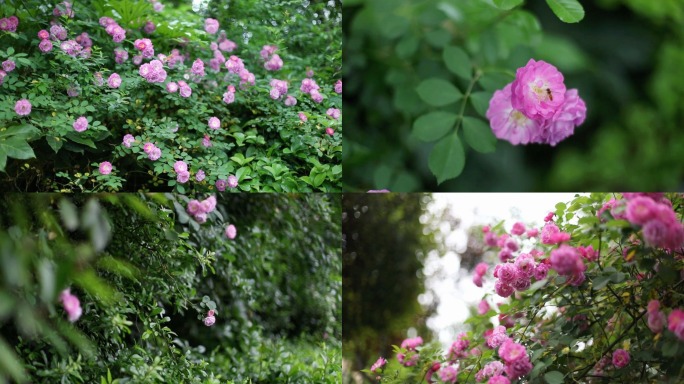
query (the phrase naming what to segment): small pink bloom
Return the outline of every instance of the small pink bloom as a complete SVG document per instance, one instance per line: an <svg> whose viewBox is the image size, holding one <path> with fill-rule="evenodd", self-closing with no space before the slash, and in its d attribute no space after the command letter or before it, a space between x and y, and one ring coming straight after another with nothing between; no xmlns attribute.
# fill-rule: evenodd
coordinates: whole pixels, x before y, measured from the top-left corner
<svg viewBox="0 0 684 384"><path fill-rule="evenodd" d="M178 91L179 86L178 85L176 82L168 82L166 85L166 90L171 93L176 93L174 92Z"/></svg>
<svg viewBox="0 0 684 384"><path fill-rule="evenodd" d="M26 116L30 114L32 109L32 105L28 99L21 99L16 102L15 107L15 111L18 115L22 116Z"/></svg>
<svg viewBox="0 0 684 384"><path fill-rule="evenodd" d="M333 136L334 134L334 129L330 127L327 127L326 130L326 134L330 136Z"/></svg>
<svg viewBox="0 0 684 384"><path fill-rule="evenodd" d="M302 122L307 122L308 118L307 117L304 113L300 112L299 111L298 116Z"/></svg>
<svg viewBox="0 0 684 384"><path fill-rule="evenodd" d="M48 31L43 29L38 32L38 38L42 40L49 39L50 35Z"/></svg>
<svg viewBox="0 0 684 384"><path fill-rule="evenodd" d="M16 65L14 61L10 59L8 59L2 62L2 67L4 71L9 72L13 71L15 69Z"/></svg>
<svg viewBox="0 0 684 384"><path fill-rule="evenodd" d="M237 233L236 228L233 224L231 224L226 227L225 232L226 237L227 237L232 240L233 239L235 239Z"/></svg>
<svg viewBox="0 0 684 384"><path fill-rule="evenodd" d="M126 134L123 139L123 145L128 148L130 148L133 142L135 142L135 140L134 136L130 134Z"/></svg>
<svg viewBox="0 0 684 384"><path fill-rule="evenodd" d="M338 80L335 84L334 87L334 91L339 94L342 94L342 80Z"/></svg>
<svg viewBox="0 0 684 384"><path fill-rule="evenodd" d="M46 53L51 51L53 49L53 45L51 41L47 39L43 39L39 44L39 48L42 52Z"/></svg>
<svg viewBox="0 0 684 384"><path fill-rule="evenodd" d="M219 28L219 24L218 20L210 18L205 19L205 31L210 34L216 34Z"/></svg>
<svg viewBox="0 0 684 384"><path fill-rule="evenodd" d="M60 300L64 308L67 313L69 321L73 323L74 322L79 319L82 314L82 310L79 299L74 295L70 294L70 289L66 289L60 293Z"/></svg>
<svg viewBox="0 0 684 384"><path fill-rule="evenodd" d="M112 88L119 88L119 87L121 84L121 76L116 73L114 73L110 75L108 79L108 85Z"/></svg>
<svg viewBox="0 0 684 384"><path fill-rule="evenodd" d="M487 301L483 299L480 302L478 305L478 313L479 315L483 315L485 314L490 310L490 306Z"/></svg>
<svg viewBox="0 0 684 384"><path fill-rule="evenodd" d="M187 163L186 163L183 161L179 160L174 163L174 170L176 173L185 172L188 170Z"/></svg>
<svg viewBox="0 0 684 384"><path fill-rule="evenodd" d="M680 309L674 309L668 317L668 329L676 335L680 340L684 341L684 311Z"/></svg>
<svg viewBox="0 0 684 384"><path fill-rule="evenodd" d="M195 179L199 182L203 181L205 179L206 175L204 171L200 169L201 170L198 170L196 174Z"/></svg>
<svg viewBox="0 0 684 384"><path fill-rule="evenodd" d="M214 316L207 316L203 321L205 326L209 326L207 327L214 325L216 320Z"/></svg>
<svg viewBox="0 0 684 384"><path fill-rule="evenodd" d="M490 120L490 125L495 136L500 139L508 141L513 145L524 144L528 144L534 142L540 130L541 122L528 117L518 110L514 108L511 102L512 92L510 83L501 90L495 91L490 101L486 116Z"/></svg>
<svg viewBox="0 0 684 384"><path fill-rule="evenodd" d="M190 173L187 171L184 171L177 173L177 182L181 184L182 184L186 183L189 179L190 177Z"/></svg>
<svg viewBox="0 0 684 384"><path fill-rule="evenodd" d="M188 201L187 212L192 215L195 215L202 212L202 210L201 203L197 200L195 199Z"/></svg>
<svg viewBox="0 0 684 384"><path fill-rule="evenodd" d="M297 99L292 96L290 96L288 95L285 100L284 103L287 107L293 106L297 104Z"/></svg>
<svg viewBox="0 0 684 384"><path fill-rule="evenodd" d="M401 348L403 348L409 350L414 350L419 346L423 344L423 338L419 336L420 337L409 338L405 339L401 344Z"/></svg>
<svg viewBox="0 0 684 384"><path fill-rule="evenodd" d="M334 119L339 119L341 115L341 111L339 109L333 108L329 108L326 112L327 115Z"/></svg>
<svg viewBox="0 0 684 384"><path fill-rule="evenodd" d="M222 192L225 191L227 183L227 181L222 179L220 179L215 182L215 185L218 191Z"/></svg>
<svg viewBox="0 0 684 384"><path fill-rule="evenodd" d="M513 226L511 232L511 234L519 236L525 233L525 225L521 222L516 222Z"/></svg>
<svg viewBox="0 0 684 384"><path fill-rule="evenodd" d="M228 187L232 188L236 188L238 185L238 178L235 176L234 175L230 175L227 180L227 183Z"/></svg>
<svg viewBox="0 0 684 384"><path fill-rule="evenodd" d="M613 365L617 368L623 368L627 366L630 362L630 355L626 350L620 349L618 349L613 352L612 357L612 361Z"/></svg>
<svg viewBox="0 0 684 384"><path fill-rule="evenodd" d="M211 117L210 119L209 117L208 124L209 128L216 130L220 129L220 120L216 117Z"/></svg>
<svg viewBox="0 0 684 384"><path fill-rule="evenodd" d="M99 165L99 170L100 174L105 175L107 175L111 173L112 169L112 165L110 162L106 161L105 162L101 162Z"/></svg>
<svg viewBox="0 0 684 384"><path fill-rule="evenodd" d="M381 369L387 364L387 360L385 358L381 357L371 366L371 372L375 372L374 373Z"/></svg>
<svg viewBox="0 0 684 384"><path fill-rule="evenodd" d="M83 116L82 116L75 120L73 124L73 126L74 130L78 132L82 132L88 129L88 123L87 119Z"/></svg>

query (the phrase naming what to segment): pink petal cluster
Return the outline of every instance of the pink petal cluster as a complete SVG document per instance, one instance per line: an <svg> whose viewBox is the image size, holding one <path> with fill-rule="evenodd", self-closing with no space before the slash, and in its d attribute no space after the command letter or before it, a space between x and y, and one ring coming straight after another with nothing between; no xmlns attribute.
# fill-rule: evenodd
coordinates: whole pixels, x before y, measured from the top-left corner
<svg viewBox="0 0 684 384"><path fill-rule="evenodd" d="M205 222L207 218L207 214L211 212L215 209L216 205L216 200L215 196L211 196L201 202L195 199L188 201L187 212L192 215L197 222L201 224Z"/></svg>
<svg viewBox="0 0 684 384"><path fill-rule="evenodd" d="M438 374L441 381L445 383L452 383L450 384L456 383L458 376L458 368L452 365L446 365L448 366L441 367Z"/></svg>
<svg viewBox="0 0 684 384"><path fill-rule="evenodd" d="M666 323L666 318L664 313L660 311L660 302L657 300L652 300L648 303L647 310L647 324L650 330L654 333L660 333Z"/></svg>
<svg viewBox="0 0 684 384"><path fill-rule="evenodd" d="M136 39L134 42L134 47L139 51L140 51L143 58L150 58L154 56L154 48L152 43L150 39L144 38L142 39Z"/></svg>
<svg viewBox="0 0 684 384"><path fill-rule="evenodd" d="M234 102L235 100L235 93L236 89L233 85L229 85L227 88L227 92L223 94L223 100L226 104L230 104Z"/></svg>
<svg viewBox="0 0 684 384"><path fill-rule="evenodd" d="M551 245L555 244L559 244L570 240L571 237L569 233L561 232L556 224L552 222L547 222L541 232L541 239L543 244Z"/></svg>
<svg viewBox="0 0 684 384"><path fill-rule="evenodd" d="M265 68L270 71L276 71L282 68L283 62L279 55L274 53L278 50L277 46L269 45L264 45L260 53L261 57L266 61L264 65Z"/></svg>
<svg viewBox="0 0 684 384"><path fill-rule="evenodd" d="M522 345L514 342L510 339L503 342L499 348L498 353L502 360L504 361L506 374L509 379L515 380L526 375L531 371L533 367L529 359L526 348Z"/></svg>
<svg viewBox="0 0 684 384"><path fill-rule="evenodd" d="M8 59L2 62L2 67L4 71L9 72L13 71L14 70L16 66L15 62L11 59Z"/></svg>
<svg viewBox="0 0 684 384"><path fill-rule="evenodd" d="M126 134L123 138L123 140L122 142L125 147L130 148L133 142L135 142L135 138L134 136L130 134Z"/></svg>
<svg viewBox="0 0 684 384"><path fill-rule="evenodd" d="M204 67L204 63L201 59L197 58L193 63L191 69L191 73L199 77L203 77L206 75Z"/></svg>
<svg viewBox="0 0 684 384"><path fill-rule="evenodd" d="M423 344L423 340L422 337L418 336L413 338L408 338L402 341L401 345L401 349L414 350L419 346Z"/></svg>
<svg viewBox="0 0 684 384"><path fill-rule="evenodd" d="M581 280L584 281L583 277L586 267L583 262L581 255L576 248L563 244L558 248L551 251L550 258L551 267L561 275L569 276L571 277L582 276Z"/></svg>
<svg viewBox="0 0 684 384"><path fill-rule="evenodd" d="M231 52L237 48L237 44L234 42L228 39L227 38L224 32L222 32L219 37L217 41L218 43L218 49L225 52Z"/></svg>
<svg viewBox="0 0 684 384"><path fill-rule="evenodd" d="M613 365L617 368L623 368L627 366L630 362L631 358L630 357L630 353L623 349L618 349L613 352L612 357L612 361Z"/></svg>
<svg viewBox="0 0 684 384"><path fill-rule="evenodd" d="M497 348L503 344L506 341L510 339L506 332L506 326L500 325L494 328L489 334L485 333L485 340L487 345L491 348Z"/></svg>
<svg viewBox="0 0 684 384"><path fill-rule="evenodd" d="M177 182L181 184L183 184L189 180L190 174L188 170L188 164L183 161L179 160L174 163L174 171L176 172L177 176Z"/></svg>
<svg viewBox="0 0 684 384"><path fill-rule="evenodd" d="M68 318L70 322L74 322L79 319L82 314L82 310L79 299L75 295L71 294L70 289L66 289L60 293L60 297L59 298L64 308L67 313Z"/></svg>
<svg viewBox="0 0 684 384"><path fill-rule="evenodd" d="M470 344L470 341L466 339L466 333L460 333L450 347L447 353L447 359L452 362L454 362L458 359L465 358L468 356L469 351L467 350Z"/></svg>
<svg viewBox="0 0 684 384"><path fill-rule="evenodd" d="M244 63L243 62L238 56L232 55L231 55L228 60L227 59L224 65L225 65L226 69L228 69L229 73L238 74L240 73L240 71L245 69Z"/></svg>
<svg viewBox="0 0 684 384"><path fill-rule="evenodd" d="M75 40L79 44L84 48L88 48L92 47L93 43L92 40L86 32L84 32L80 34L82 35L77 36Z"/></svg>
<svg viewBox="0 0 684 384"><path fill-rule="evenodd" d="M680 340L684 341L684 311L680 309L675 309L669 314L668 319L668 329L676 335Z"/></svg>
<svg viewBox="0 0 684 384"><path fill-rule="evenodd" d="M14 15L6 18L0 18L0 31L16 32L16 28L17 28L19 23L19 19L15 16Z"/></svg>
<svg viewBox="0 0 684 384"><path fill-rule="evenodd" d="M65 16L71 18L75 17L74 16L74 12L72 8L72 4L68 1L64 1L63 3L57 4L53 10L53 15L56 17Z"/></svg>
<svg viewBox="0 0 684 384"><path fill-rule="evenodd" d="M124 28L119 25L112 19L108 17L102 17L98 20L100 25L105 28L106 33L110 35L115 43L119 43L126 39L126 32Z"/></svg>
<svg viewBox="0 0 684 384"><path fill-rule="evenodd" d="M488 265L487 263L482 262L477 264L474 270L473 281L474 284L479 287L482 287L484 274L485 275L487 273Z"/></svg>
<svg viewBox="0 0 684 384"><path fill-rule="evenodd" d="M270 93L270 97L275 100L279 99L286 95L288 91L288 85L286 81L276 79L272 79L269 83L271 87Z"/></svg>
<svg viewBox="0 0 684 384"><path fill-rule="evenodd" d="M225 234L227 238L232 240L235 239L237 232L236 227L232 224L231 224L227 226L225 230Z"/></svg>
<svg viewBox="0 0 684 384"><path fill-rule="evenodd" d="M214 325L216 320L215 317L215 311L213 310L209 310L206 317L204 318L203 322L205 326L210 326Z"/></svg>
<svg viewBox="0 0 684 384"><path fill-rule="evenodd" d="M381 357L379 357L377 361L372 365L370 371L375 373L379 371L381 369L387 364L387 360L385 358Z"/></svg>
<svg viewBox="0 0 684 384"><path fill-rule="evenodd" d="M74 40L64 40L60 45L60 49L67 54L73 57L78 56L81 52L83 48L83 47Z"/></svg>
<svg viewBox="0 0 684 384"><path fill-rule="evenodd" d="M73 126L74 130L78 132L82 132L88 129L88 123L87 119L83 116L78 117L73 124Z"/></svg>
<svg viewBox="0 0 684 384"><path fill-rule="evenodd" d="M478 313L479 315L483 315L487 313L490 309L490 306L486 299L482 299L478 305Z"/></svg>
<svg viewBox="0 0 684 384"><path fill-rule="evenodd" d="M122 81L120 75L116 73L112 73L109 77L107 82L110 88L119 88L121 84Z"/></svg>
<svg viewBox="0 0 684 384"><path fill-rule="evenodd" d="M99 163L99 173L103 175L107 175L111 173L113 168L111 163L107 161L106 161Z"/></svg>
<svg viewBox="0 0 684 384"><path fill-rule="evenodd" d="M21 99L16 102L14 110L17 115L21 116L25 116L29 115L32 109L32 105L28 99Z"/></svg>
<svg viewBox="0 0 684 384"><path fill-rule="evenodd" d="M633 224L642 225L642 231L645 242L651 246L664 248L670 250L680 249L684 243L684 226L678 219L669 200L659 197L655 201L652 197L638 195L633 197L629 195L632 198L628 200L626 207L625 214L626 219Z"/></svg>
<svg viewBox="0 0 684 384"><path fill-rule="evenodd" d="M163 65L161 61L155 59L148 63L141 65L139 69L139 74L149 82L152 83L160 83L165 81L167 74L163 67ZM181 94L182 97L182 91Z"/></svg>
<svg viewBox="0 0 684 384"><path fill-rule="evenodd" d="M342 94L342 80L338 80L335 84L334 87L334 91L339 94Z"/></svg>
<svg viewBox="0 0 684 384"><path fill-rule="evenodd" d="M219 27L219 23L218 20L212 18L209 18L205 19L205 31L210 34L214 34L218 32Z"/></svg>
<svg viewBox="0 0 684 384"><path fill-rule="evenodd" d="M326 134L330 136L333 136L334 134L334 129L330 127L327 127L326 130Z"/></svg>
<svg viewBox="0 0 684 384"><path fill-rule="evenodd" d="M209 117L208 124L209 128L213 130L217 130L220 129L221 122L220 121L217 117L211 117L210 119Z"/></svg>
<svg viewBox="0 0 684 384"><path fill-rule="evenodd" d="M309 78L306 78L301 81L300 91L304 93L309 94L314 102L319 103L323 100L323 96L319 93L320 87L314 80Z"/></svg>
<svg viewBox="0 0 684 384"><path fill-rule="evenodd" d="M154 161L158 160L161 156L162 153L160 148L159 148L154 144L150 142L148 142L143 145L143 151L147 154L149 159L153 161Z"/></svg>
<svg viewBox="0 0 684 384"><path fill-rule="evenodd" d="M486 114L492 129L496 137L506 140L515 145L521 144L538 143L548 144L554 146L574 133L574 127L583 123L586 115L586 106L575 89L566 90L563 76L554 66L543 61L537 61L530 59L528 63L517 71L515 80L507 85L501 90L495 91Z"/></svg>
<svg viewBox="0 0 684 384"><path fill-rule="evenodd" d="M128 61L129 56L128 52L124 49L120 48L115 48L114 50L115 62L118 64L123 64L127 59Z"/></svg>
<svg viewBox="0 0 684 384"><path fill-rule="evenodd" d="M475 377L477 382L481 382L488 378L501 375L504 372L505 368L504 364L499 361L494 360L490 362L483 367L480 371L478 371Z"/></svg>
<svg viewBox="0 0 684 384"><path fill-rule="evenodd" d="M155 24L151 21L147 21L143 27L143 31L148 34L152 34L156 29L156 28Z"/></svg>
<svg viewBox="0 0 684 384"><path fill-rule="evenodd" d="M50 35L53 39L60 40L65 40L67 37L67 32L65 28L62 25L58 24L53 24L50 28Z"/></svg>
<svg viewBox="0 0 684 384"><path fill-rule="evenodd" d="M329 108L326 112L327 115L334 119L339 119L341 115L341 111L339 109L335 108Z"/></svg>
<svg viewBox="0 0 684 384"><path fill-rule="evenodd" d="M288 95L284 101L284 105L285 105L289 107L293 106L297 104L297 99L294 97L290 95Z"/></svg>

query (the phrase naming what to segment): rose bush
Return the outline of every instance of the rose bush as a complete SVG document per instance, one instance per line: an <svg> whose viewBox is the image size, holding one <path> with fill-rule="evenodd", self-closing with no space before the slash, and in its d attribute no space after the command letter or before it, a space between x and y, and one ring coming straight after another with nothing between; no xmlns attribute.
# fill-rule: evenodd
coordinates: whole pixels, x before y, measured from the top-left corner
<svg viewBox="0 0 684 384"><path fill-rule="evenodd" d="M340 381L341 347L341 262L339 242L340 196L316 194L246 194L202 195L195 199L169 194L76 195L16 194L0 196L0 341L0 382L32 383L275 383L298 382L335 383Z"/></svg>
<svg viewBox="0 0 684 384"><path fill-rule="evenodd" d="M0 169L5 189L74 191L165 190L180 192L222 190L231 175L238 183L229 189L239 191L333 191L341 189L341 18L339 1L307 2L286 1L275 3L246 0L233 2L227 7L220 0L177 5L157 1L99 0L72 3L65 1L49 7L35 0L2 5L0 13L5 26L0 32ZM173 163L183 160L189 168L181 173L174 172ZM105 160L113 166L107 174L97 169Z"/></svg>
<svg viewBox="0 0 684 384"><path fill-rule="evenodd" d="M493 252L474 269L473 283L491 288L467 321L470 331L460 334L446 352L433 342L423 345L412 338L393 348L397 356L380 358L366 373L378 381L390 383L425 382L481 382L494 383L543 382L551 384L569 382L679 382L684 378L682 354L684 350L684 215L684 198L679 194L641 193L608 194L596 193L586 196L578 196L569 203L558 203L545 219L546 223L542 228L527 228L524 223L516 223L510 232L505 231L501 223L483 228L483 241Z"/></svg>

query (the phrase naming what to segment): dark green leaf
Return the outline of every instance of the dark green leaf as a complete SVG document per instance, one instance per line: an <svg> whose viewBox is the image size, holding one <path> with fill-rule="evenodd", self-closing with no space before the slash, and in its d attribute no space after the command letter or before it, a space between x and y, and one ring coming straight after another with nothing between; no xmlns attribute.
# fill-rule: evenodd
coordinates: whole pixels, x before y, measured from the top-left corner
<svg viewBox="0 0 684 384"><path fill-rule="evenodd" d="M466 142L475 150L482 153L490 153L495 150L497 138L493 134L491 128L483 121L477 118L465 116L463 119L462 123Z"/></svg>
<svg viewBox="0 0 684 384"><path fill-rule="evenodd" d="M576 0L546 0L547 4L560 20L566 23L574 23L578 22L584 18L585 13L583 8L580 3Z"/></svg>
<svg viewBox="0 0 684 384"><path fill-rule="evenodd" d="M442 137L452 129L458 118L458 114L439 111L435 111L419 117L413 124L413 135L420 140L428 142L436 140Z"/></svg>
<svg viewBox="0 0 684 384"><path fill-rule="evenodd" d="M27 142L26 139L20 136L13 136L8 139L4 140L0 140L0 154L10 158L21 159L25 159L34 158L35 155L31 147Z"/></svg>
<svg viewBox="0 0 684 384"><path fill-rule="evenodd" d="M548 384L563 384L565 375L562 373L558 371L552 371L545 374L544 373L544 378Z"/></svg>
<svg viewBox="0 0 684 384"><path fill-rule="evenodd" d="M440 107L456 102L463 96L460 90L446 80L437 78L431 78L421 82L416 89L421 99L430 105Z"/></svg>
<svg viewBox="0 0 684 384"><path fill-rule="evenodd" d="M493 0L496 7L503 10L509 10L519 5L524 1L522 0Z"/></svg>
<svg viewBox="0 0 684 384"><path fill-rule="evenodd" d="M448 46L444 48L443 55L443 59L448 69L453 73L463 78L470 79L472 71L472 66L468 55L462 48L454 46Z"/></svg>
<svg viewBox="0 0 684 384"><path fill-rule="evenodd" d="M440 184L446 180L454 178L460 175L465 165L465 153L461 142L457 134L454 132L439 141L433 149L429 157L429 167L432 172L437 178Z"/></svg>
<svg viewBox="0 0 684 384"><path fill-rule="evenodd" d="M470 100L473 107L477 113L484 117L486 116L486 112L489 107L489 102L493 96L493 92L486 92L475 92L470 94Z"/></svg>

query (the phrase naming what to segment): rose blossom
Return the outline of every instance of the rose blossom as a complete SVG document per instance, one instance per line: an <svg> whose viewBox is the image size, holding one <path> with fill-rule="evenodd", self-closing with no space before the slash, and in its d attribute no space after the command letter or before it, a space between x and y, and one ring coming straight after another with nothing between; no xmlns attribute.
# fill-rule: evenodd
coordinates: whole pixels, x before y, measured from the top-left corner
<svg viewBox="0 0 684 384"><path fill-rule="evenodd" d="M73 323L74 322L79 319L82 314L82 310L79 299L75 295L71 294L70 289L68 288L61 292L59 298L64 308L67 313L69 321Z"/></svg>
<svg viewBox="0 0 684 384"><path fill-rule="evenodd" d="M82 116L75 120L73 124L73 126L74 130L78 132L82 132L88 129L88 123L87 119L83 116Z"/></svg>
<svg viewBox="0 0 684 384"><path fill-rule="evenodd" d="M32 105L28 99L21 99L16 102L15 107L15 111L18 115L22 116L26 116L30 114L32 109Z"/></svg>
<svg viewBox="0 0 684 384"><path fill-rule="evenodd" d="M612 361L613 365L617 368L622 368L626 367L629 363L631 359L629 354L626 350L622 349L618 349L613 352L612 357Z"/></svg>
<svg viewBox="0 0 684 384"><path fill-rule="evenodd" d="M121 77L117 73L113 73L109 76L108 81L108 85L112 88L119 88L119 87L121 84Z"/></svg>
<svg viewBox="0 0 684 384"><path fill-rule="evenodd" d="M231 224L226 227L225 232L226 237L227 237L232 240L233 239L235 239L237 233L236 228L233 224Z"/></svg>
<svg viewBox="0 0 684 384"><path fill-rule="evenodd" d="M107 175L111 173L112 169L112 165L110 162L106 161L105 161L99 164L99 170L100 174L105 175Z"/></svg>
<svg viewBox="0 0 684 384"><path fill-rule="evenodd" d="M526 65L518 69L516 73L516 78L511 85L512 99L511 97L512 107L514 108L530 119L550 119L564 103L566 95L566 89L563 76L554 66L543 61L537 61L530 59Z"/></svg>
<svg viewBox="0 0 684 384"><path fill-rule="evenodd" d="M375 372L374 373L381 369L387 364L387 360L385 358L381 357L371 366L371 372Z"/></svg>

